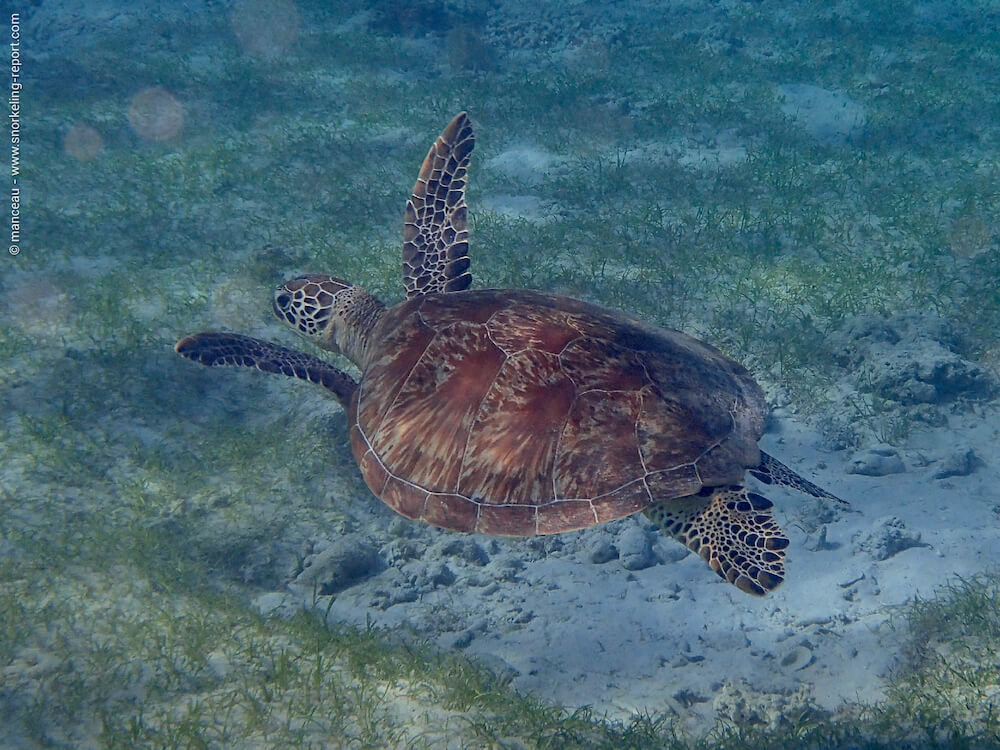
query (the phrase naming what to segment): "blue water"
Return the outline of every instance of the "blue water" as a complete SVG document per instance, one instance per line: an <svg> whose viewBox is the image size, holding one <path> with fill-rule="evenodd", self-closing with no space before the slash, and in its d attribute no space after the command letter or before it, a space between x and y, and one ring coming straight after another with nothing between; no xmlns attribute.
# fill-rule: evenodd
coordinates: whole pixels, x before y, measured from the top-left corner
<svg viewBox="0 0 1000 750"><path fill-rule="evenodd" d="M14 5L0 27L9 55L9 248L0 282L0 747L492 747L504 737L540 747L555 729L504 690L594 714L545 746L670 746L666 725L695 738L723 722L787 747L819 721L830 734L915 745L951 732L978 747L996 743L996 610L990 599L995 554L1000 376L1000 11L989 3L705 3L250 2L100 5L47 1ZM719 580L700 559L636 518L566 535L513 540L445 532L400 518L370 493L350 453L348 424L338 403L307 384L236 370L198 368L174 354L176 340L198 330L227 330L328 356L289 334L270 313L274 286L304 272L328 273L363 287L390 306L404 299L400 258L404 206L429 145L455 113L468 111L477 135L468 192L472 284L477 288L529 288L571 296L699 337L748 367L773 407L762 447L851 504L850 511L767 487L790 542L787 582L765 599L750 598ZM484 663L504 683L461 692L463 670L441 654ZM882 727L850 702L885 708ZM363 373L331 356L355 380Z"/></svg>

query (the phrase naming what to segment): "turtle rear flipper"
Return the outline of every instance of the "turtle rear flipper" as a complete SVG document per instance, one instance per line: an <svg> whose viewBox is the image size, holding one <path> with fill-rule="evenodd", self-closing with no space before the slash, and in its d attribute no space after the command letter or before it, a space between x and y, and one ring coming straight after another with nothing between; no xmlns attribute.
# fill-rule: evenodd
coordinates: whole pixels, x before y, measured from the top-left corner
<svg viewBox="0 0 1000 750"><path fill-rule="evenodd" d="M651 506L644 512L660 529L700 555L720 576L747 593L762 596L780 585L784 579L784 550L790 543L771 514L772 502L739 486L718 488L706 488L697 495L662 501Z"/></svg>
<svg viewBox="0 0 1000 750"><path fill-rule="evenodd" d="M749 473L760 481L766 484L787 487L820 499L832 500L849 506L848 502L832 494L801 476L769 454L760 451L761 461L759 465L749 469Z"/></svg>
<svg viewBox="0 0 1000 750"><path fill-rule="evenodd" d="M357 384L350 376L326 362L310 355L280 346L276 344L237 334L218 332L201 332L184 338L177 343L174 350L184 357L207 366L238 366L255 368L267 373L276 373L298 378L321 385L331 391L347 411Z"/></svg>

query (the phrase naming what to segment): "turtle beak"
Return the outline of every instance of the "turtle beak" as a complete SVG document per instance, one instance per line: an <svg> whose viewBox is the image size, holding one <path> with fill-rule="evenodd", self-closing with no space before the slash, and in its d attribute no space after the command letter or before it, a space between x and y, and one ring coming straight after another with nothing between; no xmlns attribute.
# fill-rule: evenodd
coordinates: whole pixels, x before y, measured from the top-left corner
<svg viewBox="0 0 1000 750"><path fill-rule="evenodd" d="M282 287L276 291L273 302L273 309L275 316L291 325L295 325L290 311L292 302L292 297L290 293Z"/></svg>

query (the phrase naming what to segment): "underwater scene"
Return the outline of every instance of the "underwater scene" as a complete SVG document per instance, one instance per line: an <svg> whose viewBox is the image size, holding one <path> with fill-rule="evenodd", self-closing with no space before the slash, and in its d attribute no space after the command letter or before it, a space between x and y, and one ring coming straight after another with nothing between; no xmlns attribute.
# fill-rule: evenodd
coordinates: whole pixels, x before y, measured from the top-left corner
<svg viewBox="0 0 1000 750"><path fill-rule="evenodd" d="M545 0L196 0L168 3L26 0L4 10L4 202L5 251L0 297L0 748L1000 748L1000 5L997 1Z"/></svg>

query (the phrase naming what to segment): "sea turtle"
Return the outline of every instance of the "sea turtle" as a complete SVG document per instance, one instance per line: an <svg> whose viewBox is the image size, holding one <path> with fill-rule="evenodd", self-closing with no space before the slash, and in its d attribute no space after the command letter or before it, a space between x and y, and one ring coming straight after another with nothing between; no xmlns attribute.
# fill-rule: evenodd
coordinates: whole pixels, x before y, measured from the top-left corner
<svg viewBox="0 0 1000 750"><path fill-rule="evenodd" d="M698 553L719 575L746 592L761 596L783 582L786 538L773 518L771 501L741 485L747 471L765 483L789 486L819 498L838 499L758 449L767 410L763 392L746 369L713 347L678 331L660 328L583 301L538 291L495 289L471 290L465 187L475 135L465 112L454 118L429 150L406 208L402 254L406 300L390 308L352 283L329 275L304 275L279 286L273 297L274 314L314 344L347 357L362 370L360 383L320 358L234 333L204 332L180 340L175 351L206 366L235 365L292 376L324 386L340 401L349 419L351 448L366 482L374 494L403 516L455 531L514 536L549 534L581 529L642 511L663 531Z"/></svg>

